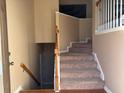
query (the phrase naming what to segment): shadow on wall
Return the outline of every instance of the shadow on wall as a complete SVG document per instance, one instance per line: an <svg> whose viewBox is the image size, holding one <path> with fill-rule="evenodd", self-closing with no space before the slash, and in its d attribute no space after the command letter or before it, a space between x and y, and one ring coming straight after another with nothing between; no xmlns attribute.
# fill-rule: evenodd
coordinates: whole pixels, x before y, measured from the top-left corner
<svg viewBox="0 0 124 93"><path fill-rule="evenodd" d="M2 62L0 62L0 76L2 76Z"/></svg>
<svg viewBox="0 0 124 93"><path fill-rule="evenodd" d="M0 62L0 93L3 93L3 83L2 80L3 82L2 75L2 62Z"/></svg>

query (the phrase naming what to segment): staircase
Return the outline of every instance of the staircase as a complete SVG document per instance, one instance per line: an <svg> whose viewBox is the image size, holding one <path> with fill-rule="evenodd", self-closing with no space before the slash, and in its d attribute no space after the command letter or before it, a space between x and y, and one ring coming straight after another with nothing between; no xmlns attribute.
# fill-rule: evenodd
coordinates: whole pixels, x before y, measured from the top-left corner
<svg viewBox="0 0 124 93"><path fill-rule="evenodd" d="M71 48L69 48L69 52L65 53L61 53L60 58L60 63L61 71L60 69L61 78L60 87L61 89L59 93L107 93L104 90L104 81L101 80L100 76L100 72L97 68L97 64L94 60L94 59L92 55L92 49L91 42L87 42L89 43L73 43ZM44 90L40 89L42 90L26 90L19 92L22 93L55 93L55 91L53 90Z"/></svg>
<svg viewBox="0 0 124 93"><path fill-rule="evenodd" d="M61 60L60 64L61 70L60 75L61 73L61 83L60 87L62 91L60 92L63 93L105 93L104 88L104 81L101 80L100 76L100 72L97 68L97 64L94 60L93 56L92 55L92 49L91 42L87 42L89 43L73 43L71 48L69 48L69 52L67 53L62 53L60 58Z"/></svg>

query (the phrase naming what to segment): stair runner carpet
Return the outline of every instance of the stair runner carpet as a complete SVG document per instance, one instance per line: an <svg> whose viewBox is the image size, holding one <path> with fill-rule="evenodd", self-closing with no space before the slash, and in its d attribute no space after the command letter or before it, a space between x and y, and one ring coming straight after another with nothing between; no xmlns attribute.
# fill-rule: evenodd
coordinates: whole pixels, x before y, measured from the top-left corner
<svg viewBox="0 0 124 93"><path fill-rule="evenodd" d="M104 81L101 80L100 76L100 72L97 68L97 64L94 60L93 56L92 55L92 50L91 43L73 43L71 48L70 48L68 53L62 53L60 57L60 65L61 69L60 71L61 77L61 81L60 86L61 90L99 90L104 89Z"/></svg>

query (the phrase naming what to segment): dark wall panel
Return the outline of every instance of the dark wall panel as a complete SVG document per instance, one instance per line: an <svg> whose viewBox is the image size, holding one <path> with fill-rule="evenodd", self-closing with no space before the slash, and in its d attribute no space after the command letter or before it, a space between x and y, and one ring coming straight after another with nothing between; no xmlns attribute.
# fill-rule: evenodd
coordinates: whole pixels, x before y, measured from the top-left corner
<svg viewBox="0 0 124 93"><path fill-rule="evenodd" d="M39 57L40 63L40 69L41 83L41 88L46 89L51 89L55 86L53 85L54 83L54 44L53 43L47 44L49 43L42 43L44 44L39 44L39 49L40 53Z"/></svg>

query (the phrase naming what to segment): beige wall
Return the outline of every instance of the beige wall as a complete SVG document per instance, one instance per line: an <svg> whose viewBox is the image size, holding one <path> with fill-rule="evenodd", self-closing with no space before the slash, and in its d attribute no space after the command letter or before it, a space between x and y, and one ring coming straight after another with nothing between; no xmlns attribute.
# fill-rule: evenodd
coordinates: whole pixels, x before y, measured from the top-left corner
<svg viewBox="0 0 124 93"><path fill-rule="evenodd" d="M68 16L64 14L58 13L59 18L59 22L60 36L60 48L61 50L65 50L67 47L68 45L69 47L70 42L78 41L79 39L79 20L76 18L69 16Z"/></svg>
<svg viewBox="0 0 124 93"><path fill-rule="evenodd" d="M60 4L87 4L87 16L88 18L92 18L92 0L60 0Z"/></svg>
<svg viewBox="0 0 124 93"><path fill-rule="evenodd" d="M124 82L124 72L123 74L124 68L124 52L121 51L124 51L124 42L123 44L124 38L124 32L113 32L115 33L110 33L103 35L99 35L95 36L94 41L94 52L96 52L98 56L100 62L102 66L105 76L106 85L112 90L112 93L124 93L124 88L123 90Z"/></svg>
<svg viewBox="0 0 124 93"><path fill-rule="evenodd" d="M3 90L2 87L3 83L2 82L2 76L0 74L0 93L4 93L1 91Z"/></svg>
<svg viewBox="0 0 124 93"><path fill-rule="evenodd" d="M3 71L1 70L3 70L2 61L2 57L1 44L1 37L0 40L0 93L3 93L3 77L2 79L3 75ZM0 27L0 33L1 31L1 25Z"/></svg>
<svg viewBox="0 0 124 93"><path fill-rule="evenodd" d="M1 75L0 76L0 93L3 93L3 79Z"/></svg>
<svg viewBox="0 0 124 93"><path fill-rule="evenodd" d="M124 88L123 90L124 82L124 75L123 70L124 72L124 66L123 68L124 64L124 31L120 31L118 32L114 32L98 35L93 34L93 48L94 51L97 55L101 65L104 73L105 75L105 81L107 86L111 89L112 93L124 93ZM95 32L95 24L94 26L95 22L95 10L94 11L93 10L94 14L93 20L94 18L93 25L94 25L93 28L93 33ZM94 7L95 5L95 0L94 1ZM95 7L93 8L95 9Z"/></svg>
<svg viewBox="0 0 124 93"><path fill-rule="evenodd" d="M53 1L47 0L34 0L35 6L34 5L35 11L35 41L36 43L51 42L55 42L55 12L58 11L59 7L59 0L51 0Z"/></svg>
<svg viewBox="0 0 124 93"><path fill-rule="evenodd" d="M88 19L83 19L79 20L79 40L81 41L89 37L90 39L92 36L92 19L90 18L86 18Z"/></svg>
<svg viewBox="0 0 124 93"><path fill-rule="evenodd" d="M85 19L79 19L75 17L70 16L62 13L57 13L57 17L56 21L57 20L56 22L60 30L60 41L61 45L60 43L61 50L63 50L67 48L68 45L69 47L70 42L79 41L83 40L87 38L91 38L92 36L92 20L91 18Z"/></svg>
<svg viewBox="0 0 124 93"><path fill-rule="evenodd" d="M2 57L1 53L2 55L1 46L0 49L0 93L3 93L3 72L2 61ZM1 45L1 38L0 40L0 47ZM1 29L1 26L0 28ZM0 31L1 31L2 30L0 30Z"/></svg>
<svg viewBox="0 0 124 93"><path fill-rule="evenodd" d="M8 32L9 46L9 50L11 53L10 58L10 62L13 61L14 63L14 65L10 67L11 81L11 86L12 92L10 93L14 93L19 87L21 87L25 89L29 89L30 87L34 87L35 85L34 81L33 81L25 71L24 73L21 67L20 69L20 63L24 63L25 64L31 69L33 73L37 76L38 70L37 72L38 66L36 65L39 65L36 60L37 54L37 47L34 43L34 9L34 5L33 0L7 0L7 10L8 28Z"/></svg>

